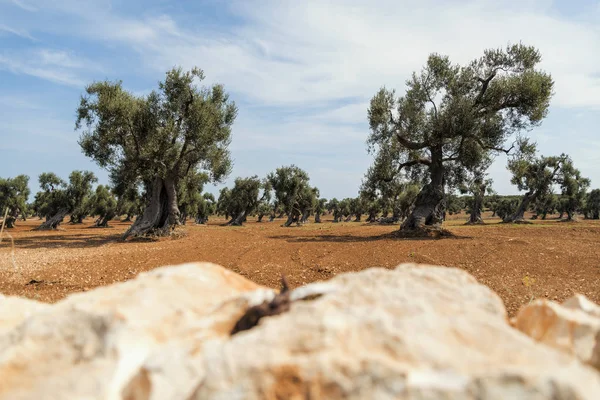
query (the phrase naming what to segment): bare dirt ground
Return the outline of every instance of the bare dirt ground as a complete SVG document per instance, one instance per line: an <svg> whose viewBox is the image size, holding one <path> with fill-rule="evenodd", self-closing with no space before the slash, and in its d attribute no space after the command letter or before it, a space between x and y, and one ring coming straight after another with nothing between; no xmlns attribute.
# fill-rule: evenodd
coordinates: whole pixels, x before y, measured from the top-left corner
<svg viewBox="0 0 600 400"><path fill-rule="evenodd" d="M340 273L374 267L392 268L402 262L424 263L462 268L493 289L502 297L511 315L534 298L544 297L561 301L575 293L581 293L600 303L600 221L567 223L554 220L538 221L531 225L505 225L492 218L486 226L462 226L466 217L462 213L444 224L457 237L440 239L398 239L390 236L398 227L351 222L334 224L327 215L322 224L310 224L300 227L283 228L280 221L257 223L252 219L243 227L222 227L223 220L213 218L207 226L188 224L186 237L175 240L120 242L119 237L129 224L113 221L111 229L92 228L90 218L81 225L64 224L61 230L50 232L31 231L41 222L35 219L17 222L17 227L8 231L14 239L14 249L5 235L0 246L0 294L23 296L47 302L54 302L69 294L133 278L139 273L160 266L195 261L208 261L220 264L260 284L278 288L281 274L285 274L292 287L329 278Z"/></svg>

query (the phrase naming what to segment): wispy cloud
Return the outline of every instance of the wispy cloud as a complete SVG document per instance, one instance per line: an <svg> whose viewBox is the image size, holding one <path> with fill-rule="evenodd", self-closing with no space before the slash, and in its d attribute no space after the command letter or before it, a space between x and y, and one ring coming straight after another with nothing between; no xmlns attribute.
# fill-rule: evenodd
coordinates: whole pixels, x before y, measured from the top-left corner
<svg viewBox="0 0 600 400"><path fill-rule="evenodd" d="M32 12L36 12L38 10L36 7L32 6L21 0L10 0L13 4L22 9L26 11Z"/></svg>
<svg viewBox="0 0 600 400"><path fill-rule="evenodd" d="M38 49L30 51L9 53L9 52L0 53L0 69L4 69L16 74L23 74L32 76L60 84L82 88L86 83L82 76L89 70L97 70L98 67L86 60L67 52L48 49Z"/></svg>
<svg viewBox="0 0 600 400"><path fill-rule="evenodd" d="M37 40L28 33L28 32L21 30L14 29L10 27L3 24L0 24L0 33L5 32L27 39L34 41L36 41Z"/></svg>

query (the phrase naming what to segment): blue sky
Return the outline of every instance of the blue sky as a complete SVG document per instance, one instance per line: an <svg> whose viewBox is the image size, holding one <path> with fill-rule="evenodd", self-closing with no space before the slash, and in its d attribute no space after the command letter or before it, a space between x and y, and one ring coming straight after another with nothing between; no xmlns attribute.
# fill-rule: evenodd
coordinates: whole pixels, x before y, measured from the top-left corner
<svg viewBox="0 0 600 400"><path fill-rule="evenodd" d="M403 92L403 84L412 71L420 69L430 52L448 54L454 62L466 62L481 55L483 49L520 41L537 46L544 56L542 67L554 76L556 92L548 118L541 127L530 132L544 155L568 153L596 188L600 181L600 2L588 0L559 1L529 0L486 1L428 0L418 2L395 0L242 0L238 1L96 0L0 0L0 176L8 177L23 173L30 175L32 190L37 191L37 175L50 170L65 178L73 169L91 169L106 183L108 175L80 153L74 128L75 110L85 85L95 80L121 79L129 90L141 94L151 91L173 65L204 68L208 83L222 82L240 108L231 146L235 164L229 183L237 176L264 175L279 166L294 163L307 170L325 198L356 196L361 179L371 161L364 145L368 134L366 111L370 99L383 84ZM507 159L499 156L490 171L498 193L516 193L505 167Z"/></svg>

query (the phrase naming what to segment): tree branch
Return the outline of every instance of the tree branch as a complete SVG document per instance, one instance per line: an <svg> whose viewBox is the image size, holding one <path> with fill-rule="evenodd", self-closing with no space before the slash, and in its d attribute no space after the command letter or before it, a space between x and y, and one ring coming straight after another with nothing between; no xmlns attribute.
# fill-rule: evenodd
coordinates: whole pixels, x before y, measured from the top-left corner
<svg viewBox="0 0 600 400"><path fill-rule="evenodd" d="M396 136L399 142L405 147L412 150L419 150L427 147L429 145L425 142L414 142L407 139L403 136L397 131L396 132Z"/></svg>

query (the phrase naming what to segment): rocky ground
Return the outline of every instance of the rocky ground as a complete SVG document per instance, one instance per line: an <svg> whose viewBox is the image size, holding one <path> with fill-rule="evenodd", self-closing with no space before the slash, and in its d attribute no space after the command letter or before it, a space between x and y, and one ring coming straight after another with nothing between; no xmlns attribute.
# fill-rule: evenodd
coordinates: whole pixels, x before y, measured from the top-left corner
<svg viewBox="0 0 600 400"><path fill-rule="evenodd" d="M390 269L372 268L281 292L256 284L225 268L207 262L154 269L126 282L71 295L52 305L21 298L0 296L0 399L196 400L205 399L241 400L326 399L368 399L597 400L600 389L600 307L579 295L562 304L538 299L522 309L510 325L501 298L462 269L406 264Z"/></svg>
<svg viewBox="0 0 600 400"><path fill-rule="evenodd" d="M278 287L280 274L285 274L292 287L331 278L341 273L375 267L391 268L405 261L457 267L470 273L501 296L510 316L537 297L562 301L576 293L584 294L595 302L600 302L600 223L593 221L566 223L553 220L537 221L532 225L503 225L493 218L487 226L462 226L464 215L451 217L446 225L457 237L449 239L433 240L416 240L396 239L390 235L398 227L349 222L334 225L326 215L324 224L308 224L302 227L282 228L281 221L257 223L252 220L243 227L221 227L222 220L213 219L208 226L187 225L187 236L177 240L119 242L119 236L129 224L114 221L109 229L91 228L93 220L86 220L83 225L63 225L63 229L55 232L39 232L31 231L40 221L17 222L17 228L9 231L14 240L14 249L5 235L0 246L0 293L27 297L45 302L54 302L71 293L91 290L96 287L131 279L141 272L161 266L194 261L207 261L217 263L259 284L274 288Z"/></svg>

